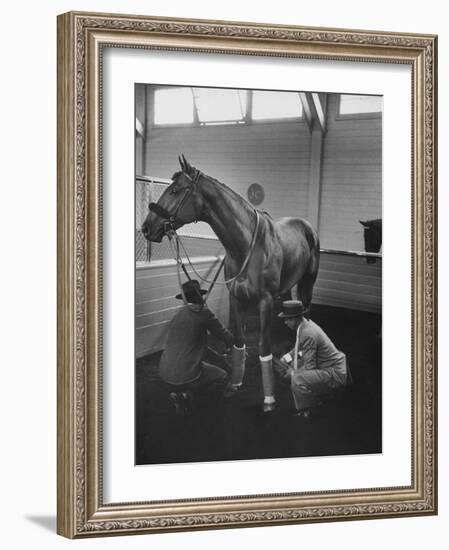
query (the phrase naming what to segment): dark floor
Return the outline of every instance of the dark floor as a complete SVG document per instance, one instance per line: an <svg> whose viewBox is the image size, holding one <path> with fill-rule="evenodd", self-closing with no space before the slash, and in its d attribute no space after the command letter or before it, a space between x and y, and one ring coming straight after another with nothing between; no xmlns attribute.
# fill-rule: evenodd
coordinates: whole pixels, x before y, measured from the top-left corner
<svg viewBox="0 0 449 550"><path fill-rule="evenodd" d="M375 314L324 306L313 306L311 318L323 328L339 349L346 353L354 383L328 404L320 416L307 420L295 417L291 414L293 403L289 386L276 381L277 411L268 415L261 412L263 397L257 347L257 319L254 313L247 318L248 356L243 391L233 398L220 401L196 411L189 417L176 417L167 386L157 376L159 353L136 360L136 464L144 464L289 457L373 453L381 452L382 430L381 405L381 343L379 336L381 317ZM273 329L273 346L275 354L287 351L292 342L285 326L276 319Z"/></svg>

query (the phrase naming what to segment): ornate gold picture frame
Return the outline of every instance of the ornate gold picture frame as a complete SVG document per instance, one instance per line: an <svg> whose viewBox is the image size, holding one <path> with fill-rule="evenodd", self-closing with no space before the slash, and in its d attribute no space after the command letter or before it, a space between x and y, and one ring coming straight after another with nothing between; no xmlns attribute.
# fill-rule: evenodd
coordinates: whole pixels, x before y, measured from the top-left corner
<svg viewBox="0 0 449 550"><path fill-rule="evenodd" d="M437 78L437 37L427 35L266 25L260 24L71 12L58 17L58 534L72 538L111 535L272 525L323 521L428 515L437 513L437 360L437 236L436 232ZM106 48L191 52L226 55L237 54L251 59L257 56L366 63L402 64L411 68L412 125L411 160L411 250L412 309L402 314L411 318L412 333L410 405L411 413L410 484L404 486L372 487L273 494L265 490L261 481L260 493L241 496L230 495L202 498L153 499L150 486L146 501L106 502L104 498L103 393L103 313L104 309L102 248L103 236L103 174L102 127L103 55Z"/></svg>

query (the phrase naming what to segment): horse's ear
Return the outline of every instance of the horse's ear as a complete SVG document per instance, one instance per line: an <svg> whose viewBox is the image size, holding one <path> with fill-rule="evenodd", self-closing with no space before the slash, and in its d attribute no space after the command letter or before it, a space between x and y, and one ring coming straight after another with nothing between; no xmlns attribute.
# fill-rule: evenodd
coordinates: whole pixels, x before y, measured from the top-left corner
<svg viewBox="0 0 449 550"><path fill-rule="evenodd" d="M181 155L182 159L182 163L181 165L183 169L186 173L190 175L193 171L193 167L191 165L187 160L184 155L184 154Z"/></svg>
<svg viewBox="0 0 449 550"><path fill-rule="evenodd" d="M367 228L369 227L369 224L366 220L366 222L359 220L359 223L363 226Z"/></svg>
<svg viewBox="0 0 449 550"><path fill-rule="evenodd" d="M178 160L182 170L185 171L185 165L184 163L185 159L184 155L180 155L182 156L178 156Z"/></svg>

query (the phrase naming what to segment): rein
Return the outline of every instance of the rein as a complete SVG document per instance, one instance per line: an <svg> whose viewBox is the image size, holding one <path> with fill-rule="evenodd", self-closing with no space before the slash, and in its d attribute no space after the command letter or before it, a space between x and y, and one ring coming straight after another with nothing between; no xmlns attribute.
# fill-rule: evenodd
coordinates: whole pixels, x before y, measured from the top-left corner
<svg viewBox="0 0 449 550"><path fill-rule="evenodd" d="M177 277L181 295L184 303L190 310L196 311L196 308L187 301L183 287L181 277L181 267L184 272L188 280L191 281L191 278L185 266L182 261L179 249L180 238L173 229L173 234L169 235L169 240L170 246L173 252L172 238L176 235L175 239L175 260L177 264ZM225 257L223 257L219 267L203 300L201 305L200 310L204 307L211 292L217 281L219 275L224 265ZM190 265L192 265L190 259L189 260ZM199 278L206 280L201 277Z"/></svg>
<svg viewBox="0 0 449 550"><path fill-rule="evenodd" d="M169 241L171 246L171 239L174 239L176 243L174 258L177 263L178 269L181 267L186 271L181 258L180 249L181 248L191 268L197 277L203 281L211 284L226 285L235 281L242 275L248 266L250 260L254 249L258 232L260 217L259 211L255 210L256 218L256 223L249 249L241 268L235 276L222 282L218 282L217 279L218 275L216 275L212 281L201 276L195 268L182 242L181 237L177 234L176 230L172 228L169 235ZM225 256L219 268L220 272L225 260ZM210 294L211 288L208 292L207 296Z"/></svg>

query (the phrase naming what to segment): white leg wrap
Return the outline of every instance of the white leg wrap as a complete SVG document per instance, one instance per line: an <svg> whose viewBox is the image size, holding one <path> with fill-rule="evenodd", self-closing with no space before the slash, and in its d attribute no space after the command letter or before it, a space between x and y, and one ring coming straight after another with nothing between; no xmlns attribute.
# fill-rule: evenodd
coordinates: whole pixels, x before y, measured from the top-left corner
<svg viewBox="0 0 449 550"><path fill-rule="evenodd" d="M234 345L232 351L232 366L230 378L230 382L235 386L239 386L242 384L245 368L245 364L246 348L245 344L242 348L239 348Z"/></svg>
<svg viewBox="0 0 449 550"><path fill-rule="evenodd" d="M275 404L274 387L274 379L272 367L272 354L268 355L270 356L260 357L262 376L262 380L264 395L264 404Z"/></svg>

